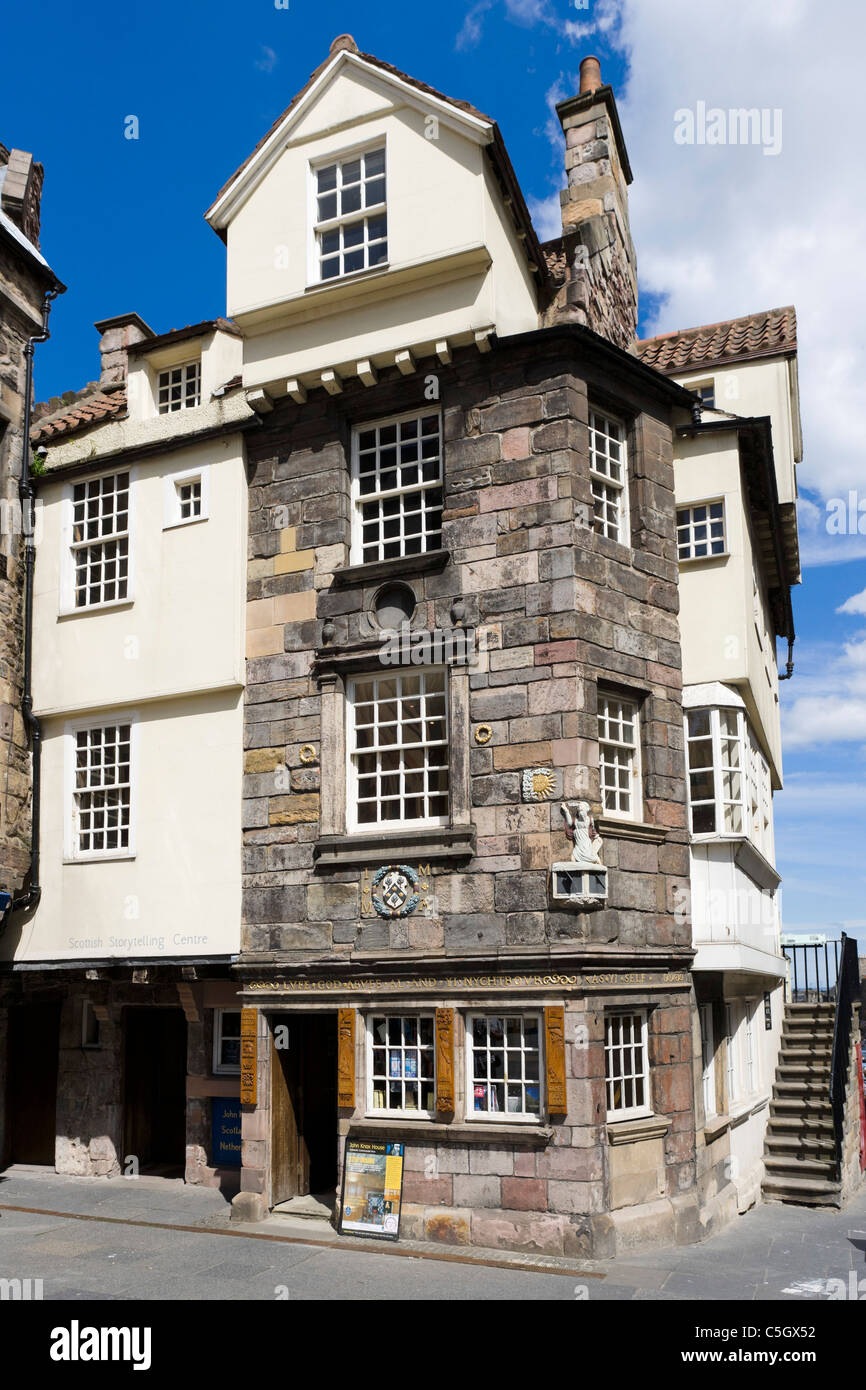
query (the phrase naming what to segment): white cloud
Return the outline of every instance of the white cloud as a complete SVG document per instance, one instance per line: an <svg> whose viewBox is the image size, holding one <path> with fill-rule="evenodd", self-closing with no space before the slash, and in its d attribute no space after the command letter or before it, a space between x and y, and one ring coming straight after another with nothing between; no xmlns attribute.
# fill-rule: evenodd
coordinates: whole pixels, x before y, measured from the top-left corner
<svg viewBox="0 0 866 1390"><path fill-rule="evenodd" d="M841 605L836 610L837 613L841 613L855 615L866 615L866 588L863 591L850 597Z"/></svg>
<svg viewBox="0 0 866 1390"><path fill-rule="evenodd" d="M481 0L469 9L456 39L456 48L460 50L476 46L481 40L483 28L483 16L492 6L495 0Z"/></svg>
<svg viewBox="0 0 866 1390"><path fill-rule="evenodd" d="M866 7L849 8L841 25L836 7L821 0L786 0L786 5L755 5L752 0L704 0L698 25L693 0L618 0L619 25L610 37L630 62L627 87L617 94L635 180L630 190L632 223L642 288L664 299L648 332L696 325L794 302L797 309L805 456L799 480L825 500L866 483L859 424L863 414L862 325L866 319L866 279L858 272L866 230L866 183L850 175L862 162L860 134L866 119L866 96L861 67L866 35ZM769 159L755 146L677 146L673 140L675 111L695 107L700 99L709 106L782 109L781 154ZM817 53L839 100L838 117L828 126L809 84ZM824 562L864 553L863 538L814 535L814 553Z"/></svg>
<svg viewBox="0 0 866 1390"><path fill-rule="evenodd" d="M255 67L261 71L268 73L272 72L276 66L278 61L277 54L272 48L262 45L260 49L261 56L255 61Z"/></svg>
<svg viewBox="0 0 866 1390"><path fill-rule="evenodd" d="M574 4L575 11L592 13L592 17L585 22L564 19L550 0L504 0L505 18L523 28L539 25L566 39L574 46L592 35L604 35L617 24L619 0L593 0L586 6ZM495 0L480 0L468 10L456 41L456 48L463 49L474 47L479 43L482 35L484 14L493 7Z"/></svg>

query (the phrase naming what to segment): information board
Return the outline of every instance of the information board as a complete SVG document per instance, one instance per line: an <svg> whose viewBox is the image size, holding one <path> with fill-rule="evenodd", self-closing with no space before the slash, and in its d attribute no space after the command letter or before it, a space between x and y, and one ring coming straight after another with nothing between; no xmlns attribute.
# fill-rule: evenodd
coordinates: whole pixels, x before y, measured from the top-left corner
<svg viewBox="0 0 866 1390"><path fill-rule="evenodd" d="M363 1141L349 1138L346 1142L344 1157L340 1232L398 1240L402 1194L404 1145L400 1142Z"/></svg>

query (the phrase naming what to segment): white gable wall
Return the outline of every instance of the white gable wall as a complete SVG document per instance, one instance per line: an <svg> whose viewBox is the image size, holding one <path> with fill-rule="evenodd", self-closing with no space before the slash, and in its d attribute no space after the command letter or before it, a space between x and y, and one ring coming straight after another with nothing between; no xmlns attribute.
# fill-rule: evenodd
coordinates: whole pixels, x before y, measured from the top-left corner
<svg viewBox="0 0 866 1390"><path fill-rule="evenodd" d="M353 371L357 360L371 357L382 367L406 346L431 350L440 339L472 341L473 332L493 326L501 335L537 328L538 314L532 274L491 173L485 149L491 130L417 93L410 95L384 75L346 64L284 135L284 147L232 216L228 226L227 311L246 332L244 383L285 393L285 378L299 377L314 385L320 371L339 366ZM382 145L387 149L388 267L320 285L315 278L311 162L350 155L354 150ZM436 138L428 138L432 116L439 120Z"/></svg>

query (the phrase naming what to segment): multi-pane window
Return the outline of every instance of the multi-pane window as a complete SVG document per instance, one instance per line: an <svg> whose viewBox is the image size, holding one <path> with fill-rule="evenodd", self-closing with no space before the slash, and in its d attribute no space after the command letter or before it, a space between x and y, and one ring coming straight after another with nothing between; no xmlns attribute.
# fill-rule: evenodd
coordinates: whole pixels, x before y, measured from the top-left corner
<svg viewBox="0 0 866 1390"><path fill-rule="evenodd" d="M350 769L349 818L355 830L377 825L394 827L407 823L444 824L449 812L449 762L446 671L440 669L359 678L349 683L350 735Z"/></svg>
<svg viewBox="0 0 866 1390"><path fill-rule="evenodd" d="M74 852L76 857L99 856L128 853L130 849L131 821L131 723L119 723L79 729L75 732L73 812L74 824Z"/></svg>
<svg viewBox="0 0 866 1390"><path fill-rule="evenodd" d="M317 168L314 172L315 190L315 232L319 277L323 281L384 264L388 256L385 161L385 149L381 148Z"/></svg>
<svg viewBox="0 0 866 1390"><path fill-rule="evenodd" d="M241 1060L241 1035L240 1026L241 1014L239 1009L225 1009L219 1008L214 1011L214 1028L213 1069L215 1073L239 1073Z"/></svg>
<svg viewBox="0 0 866 1390"><path fill-rule="evenodd" d="M468 1016L466 1025L469 1113L538 1119L541 1113L540 1071L541 1063L540 1026L538 1015L475 1014Z"/></svg>
<svg viewBox="0 0 866 1390"><path fill-rule="evenodd" d="M382 1014L370 1017L368 1025L368 1108L389 1113L415 1113L429 1116L435 1112L435 1048L433 1016Z"/></svg>
<svg viewBox="0 0 866 1390"><path fill-rule="evenodd" d="M128 597L129 579L129 550L130 476L127 471L81 482L72 486L72 536L71 547L73 567L74 607L79 608L124 600Z"/></svg>
<svg viewBox="0 0 866 1390"><path fill-rule="evenodd" d="M706 558L725 554L726 549L723 500L697 504L677 509L677 531L678 557L679 561Z"/></svg>
<svg viewBox="0 0 866 1390"><path fill-rule="evenodd" d="M647 1049L647 1017L644 1011L608 1013L605 1020L605 1071L607 1095L608 1119L620 1119L648 1112L650 1107Z"/></svg>
<svg viewBox="0 0 866 1390"><path fill-rule="evenodd" d="M711 410L715 408L715 391L714 382L711 382L691 388L699 397L703 409Z"/></svg>
<svg viewBox="0 0 866 1390"><path fill-rule="evenodd" d="M771 790L769 767L742 711L732 708L688 710L686 714L686 737L691 825L692 834L712 834L747 835L768 858L772 856Z"/></svg>
<svg viewBox="0 0 866 1390"><path fill-rule="evenodd" d="M179 514L180 520L192 520L198 518L202 515L202 484L201 477L185 479L176 483Z"/></svg>
<svg viewBox="0 0 866 1390"><path fill-rule="evenodd" d="M713 1020L713 1007L711 1003L704 1003L699 1008L701 1035L703 1106L705 1118L714 1115L716 1111L715 1063L715 1054Z"/></svg>
<svg viewBox="0 0 866 1390"><path fill-rule="evenodd" d="M598 721L599 753L602 806L606 814L637 819L641 809L639 727L638 707L635 702L599 692L598 701Z"/></svg>
<svg viewBox="0 0 866 1390"><path fill-rule="evenodd" d="M198 406L201 398L201 362L197 360L160 371L158 375L157 403L160 414L173 412Z"/></svg>
<svg viewBox="0 0 866 1390"><path fill-rule="evenodd" d="M753 1001L749 1000L744 1003L743 1010L744 1078L748 1094L753 1094L757 1088L757 1079L754 1030L754 1006Z"/></svg>
<svg viewBox="0 0 866 1390"><path fill-rule="evenodd" d="M361 564L440 550L443 505L441 419L438 412L413 414L365 426L354 432L352 456L353 536L353 561Z"/></svg>
<svg viewBox="0 0 866 1390"><path fill-rule="evenodd" d="M628 543L629 536L628 525L627 476L625 429L623 424L596 411L590 413L590 474L595 530L613 540Z"/></svg>

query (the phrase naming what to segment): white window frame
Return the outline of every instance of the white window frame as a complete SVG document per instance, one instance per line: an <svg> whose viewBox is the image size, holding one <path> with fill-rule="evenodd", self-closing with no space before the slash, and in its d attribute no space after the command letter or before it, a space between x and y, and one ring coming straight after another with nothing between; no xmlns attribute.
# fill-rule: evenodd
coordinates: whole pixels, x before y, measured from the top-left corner
<svg viewBox="0 0 866 1390"><path fill-rule="evenodd" d="M232 1006L218 1007L214 1009L213 1030L213 1047L212 1070L214 1075L239 1075L241 1070L240 1057L237 1065L223 1062L221 1058L221 1047L223 1039L223 1030L224 1016L229 1013L236 1013L240 1018L241 1006Z"/></svg>
<svg viewBox="0 0 866 1390"><path fill-rule="evenodd" d="M733 1002L726 1002L725 1006L727 1098L730 1111L741 1101L741 1083L738 1053L739 1005Z"/></svg>
<svg viewBox="0 0 866 1390"><path fill-rule="evenodd" d="M164 518L163 529L169 529L196 524L209 519L209 465L205 464L197 468L169 473L164 477ZM201 485L201 510L199 515L184 518L181 514L181 502L179 490L181 486L198 480Z"/></svg>
<svg viewBox="0 0 866 1390"><path fill-rule="evenodd" d="M454 791L451 758L450 675L447 667L383 666L377 670L360 673L347 680L345 704L346 711L347 803L347 824L349 834L381 833L427 827L450 825ZM357 684L371 680L382 681L429 674L443 674L444 713L442 717L445 723L444 762L448 775L448 810L444 815L413 819L381 819L374 821L360 821L358 816L359 798L359 777L355 755L361 755L371 750L356 747L356 730L355 713ZM390 751L419 744L379 746L378 751ZM428 743L424 740L423 747L443 747L440 742ZM428 770L425 761L424 774Z"/></svg>
<svg viewBox="0 0 866 1390"><path fill-rule="evenodd" d="M703 563L728 556L728 545L724 497L713 497L676 506L677 554L679 564ZM706 539L696 539L696 529L700 525L707 529ZM705 508L708 513L703 521L696 520L695 513L698 508ZM712 507L721 508L721 517L711 518L709 512ZM695 550L698 544L707 545L707 553L699 556ZM721 536L713 536L713 527L721 525ZM720 539L722 548L716 551L711 548Z"/></svg>
<svg viewBox="0 0 866 1390"><path fill-rule="evenodd" d="M388 140L383 133L358 145L311 160L308 166L308 247L307 284L309 289L318 286L335 286L368 275L388 270L392 229L390 223L389 190L391 186ZM334 163L341 169L343 165L381 149L384 154L385 199L382 203L322 222L318 221L318 172ZM366 265L360 269L325 278L321 275L320 235L327 231L334 231L356 222L363 222L367 217L384 215L386 219L386 255L384 260L374 265ZM362 245L366 247L368 243L365 235Z"/></svg>
<svg viewBox="0 0 866 1390"><path fill-rule="evenodd" d="M154 397L156 412L159 416L174 414L199 407L202 402L202 358L199 356L163 366L154 367ZM179 370L181 374L181 393L180 404L174 409L161 407L160 398L162 389L161 378ZM188 404L186 388L188 383L188 375L191 369L195 369L195 382L197 388L194 401ZM168 390L172 389L169 381Z"/></svg>
<svg viewBox="0 0 866 1390"><path fill-rule="evenodd" d="M593 529L620 544L631 545L629 506L628 435L625 421L604 411L591 407L589 425L589 469L593 500ZM609 445L602 451L597 450L594 442L597 436L608 440L613 438L606 427L615 426L619 432L620 457L619 464L621 476L618 481L611 470L617 462L611 459ZM600 520L596 514L595 504L602 500L605 513L610 505L616 505L616 535L608 535L609 517Z"/></svg>
<svg viewBox="0 0 866 1390"><path fill-rule="evenodd" d="M638 699L601 686L598 690L597 701L597 725L599 748L600 796L603 816L620 820L641 822L643 817L643 796L641 742L641 704ZM605 780L605 767L614 765L605 763L602 756L602 745L630 751L632 755L629 763L630 781L630 806L628 810L612 809L606 805L605 794L608 789ZM609 701L613 701L624 707L630 707L633 712L635 742L633 746L608 738L602 738L602 705ZM621 794L622 788L616 788L617 793ZM607 719L608 727L610 722L608 715Z"/></svg>
<svg viewBox="0 0 866 1390"><path fill-rule="evenodd" d="M702 1092L705 1119L715 1116L717 1112L717 1103L715 1077L715 1044L713 1022L713 1004L709 1002L699 1005L699 1012L701 1035L702 1063Z"/></svg>
<svg viewBox="0 0 866 1390"><path fill-rule="evenodd" d="M365 1013L366 1048L366 1112L369 1117L380 1118L396 1117L408 1120L416 1119L427 1120L436 1119L436 1045L435 1012L427 1010L379 1008ZM374 1021L378 1018L390 1019L398 1017L402 1021L408 1018L414 1019L419 1029L422 1020L430 1022L432 1039L429 1049L433 1062L432 1093L433 1103L430 1109L393 1108L389 1106L374 1107L374 1073L373 1058L374 1048L381 1050L383 1045L376 1042L373 1031ZM417 1078L386 1076L386 1100L390 1092L387 1083L391 1080L416 1080L421 1081L420 1072ZM417 1052L420 1064L420 1032L417 1046L409 1045L410 1050ZM388 1055L394 1045L386 1042L384 1049ZM406 1045L401 1042L400 1047L401 1055L406 1051Z"/></svg>
<svg viewBox="0 0 866 1390"><path fill-rule="evenodd" d="M61 546L59 612L61 616L81 615L132 605L134 598L135 572L134 568L135 548L135 508L137 469L133 466L108 469L71 480L65 488L61 504ZM115 477L125 473L129 476L127 526L125 532L118 532L103 539L107 541L125 537L127 541L127 592L124 597L76 606L76 584L75 551L79 546L74 537L74 490L77 485L99 482L108 477ZM91 545L104 543L102 538L93 538Z"/></svg>
<svg viewBox="0 0 866 1390"><path fill-rule="evenodd" d="M67 722L64 728L65 794L64 839L64 863L90 863L122 859L136 858L137 795L139 783L139 717L137 711L122 711L109 716L95 716ZM117 849L81 850L76 797L76 766L77 736L79 732L116 727L125 724L130 726L129 832L127 845Z"/></svg>
<svg viewBox="0 0 866 1390"><path fill-rule="evenodd" d="M645 1117L653 1114L651 1091L651 1077L648 1050L648 1009L644 1007L617 1007L605 1010L604 1019L604 1041L606 1112L607 1123L613 1123ZM609 1024L614 1017L640 1018L643 1067L642 1073L634 1072L628 1077L615 1078L609 1075L608 1058L614 1049L609 1042ZM642 1104L619 1108L610 1108L610 1088L614 1080L633 1079L640 1075L643 1081L644 1100Z"/></svg>
<svg viewBox="0 0 866 1390"><path fill-rule="evenodd" d="M384 538L380 535L376 557L367 561L365 557L362 510L364 505L371 502L385 501L397 497L401 499L400 514L402 531L402 498L442 491L444 507L444 448L442 410L435 406L427 410L414 410L361 423L352 428L350 471L351 527L350 564L381 563ZM438 422L438 452L439 474L437 482L426 482L420 477L418 483L361 494L360 456L360 436L371 431L378 432L390 426L398 427L410 420L419 422L434 415ZM405 536L400 537L400 555L391 558L396 560L419 554L425 554L442 550L441 509L439 531L433 530L430 534L439 538L439 544L416 551L407 551L404 544ZM429 513L437 509L421 507L424 523L420 535L426 540L428 534L426 523ZM381 446L377 444L377 458ZM419 469L422 462L419 456Z"/></svg>
<svg viewBox="0 0 866 1390"><path fill-rule="evenodd" d="M495 1008L474 1009L464 1015L465 1113L467 1122L504 1124L521 1124L536 1126L544 1122L546 1099L545 1087L546 1073L544 1025L541 1012L533 1008L505 1007L499 1010ZM517 1017L536 1022L538 1041L538 1076L537 1080L539 1104L538 1113L525 1112L478 1110L474 1108L474 1091L475 1083L473 1027L475 1019L500 1018L504 1020ZM500 1079L502 1086L507 1086L508 1080L504 1077ZM528 1080L521 1076L521 1084L524 1088ZM529 1083L533 1084L536 1078L529 1078ZM528 1049L521 1047L521 1052L525 1053ZM520 1032L525 1033L525 1025ZM508 1098L505 1094L506 1108Z"/></svg>

